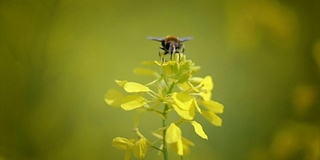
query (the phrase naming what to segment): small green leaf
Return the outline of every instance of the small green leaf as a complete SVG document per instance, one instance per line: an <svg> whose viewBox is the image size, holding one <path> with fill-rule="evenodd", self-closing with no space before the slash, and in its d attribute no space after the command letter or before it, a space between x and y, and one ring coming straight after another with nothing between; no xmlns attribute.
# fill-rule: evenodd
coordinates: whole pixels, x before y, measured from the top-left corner
<svg viewBox="0 0 320 160"><path fill-rule="evenodd" d="M191 89L192 88L190 84L187 82L181 82L183 83L179 83L177 84L180 89L186 91Z"/></svg>
<svg viewBox="0 0 320 160"><path fill-rule="evenodd" d="M169 63L165 63L162 65L163 73L163 74L169 76L167 75L172 75L173 73L172 66L170 65L167 64Z"/></svg>
<svg viewBox="0 0 320 160"><path fill-rule="evenodd" d="M125 97L122 101L121 108L122 108L127 111L129 110L133 110L134 109L139 108L147 104L147 100L144 97L136 95L129 95Z"/></svg>
<svg viewBox="0 0 320 160"><path fill-rule="evenodd" d="M191 76L191 71L188 71L184 73L179 77L178 82L178 83L182 83L188 81Z"/></svg>
<svg viewBox="0 0 320 160"><path fill-rule="evenodd" d="M181 129L173 123L172 122L168 128L167 127L166 135L165 139L168 144L175 143L179 141L180 139L181 141L181 134L182 136Z"/></svg>
<svg viewBox="0 0 320 160"><path fill-rule="evenodd" d="M222 119L215 114L214 112L210 111L202 111L203 114L202 114L204 117L206 119L212 124L216 126L222 126Z"/></svg>
<svg viewBox="0 0 320 160"><path fill-rule="evenodd" d="M177 61L171 61L174 62L173 66L173 70L175 74L178 74L180 70L180 64L178 63L175 62Z"/></svg>
<svg viewBox="0 0 320 160"><path fill-rule="evenodd" d="M200 70L202 68L199 66L194 66L191 68L192 74L193 74Z"/></svg>
<svg viewBox="0 0 320 160"><path fill-rule="evenodd" d="M201 83L203 80L203 78L199 77L192 77L188 80L192 83Z"/></svg>
<svg viewBox="0 0 320 160"><path fill-rule="evenodd" d="M124 86L125 91L129 93L144 92L149 92L150 90L148 87L139 83L133 82L127 82Z"/></svg>
<svg viewBox="0 0 320 160"><path fill-rule="evenodd" d="M197 135L198 135L202 138L204 139L208 139L208 137L205 132L204 132L202 127L200 123L199 125L199 123L195 121L191 121L191 125L192 124Z"/></svg>

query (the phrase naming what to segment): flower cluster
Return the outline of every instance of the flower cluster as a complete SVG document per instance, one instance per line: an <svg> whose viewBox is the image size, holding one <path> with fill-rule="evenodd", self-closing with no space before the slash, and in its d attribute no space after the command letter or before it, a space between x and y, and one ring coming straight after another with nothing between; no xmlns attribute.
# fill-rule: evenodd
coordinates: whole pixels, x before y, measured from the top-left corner
<svg viewBox="0 0 320 160"><path fill-rule="evenodd" d="M179 125L183 123L188 123L192 125L196 134L204 139L209 139L204 131L202 125L195 120L196 113L200 114L213 125L218 126L222 126L222 119L216 115L223 112L223 105L211 99L214 85L211 76L207 76L203 78L193 76L196 72L200 70L200 67L195 65L191 60L187 60L184 54L181 59L164 62L144 62L143 64L147 66L159 66L160 72L151 69L141 68L134 69L135 74L152 76L155 79L149 83L144 84L122 80L116 80L116 83L123 88L126 94L114 89L108 90L105 96L106 103L112 106L119 107L127 111L139 109L159 114L162 119L163 125L153 132L153 134L157 140L154 142L163 142L158 146L146 138L136 129L134 129L140 139L136 140L130 140L120 137L113 139L113 146L127 151L126 159L129 159L131 152L136 157L141 159L145 157L148 146L157 149L164 153L164 159L168 159L167 146L171 147L178 155L182 156L189 152L189 147L194 145L191 141L183 137ZM170 112L176 112L180 119L174 122L167 122L167 114Z"/></svg>

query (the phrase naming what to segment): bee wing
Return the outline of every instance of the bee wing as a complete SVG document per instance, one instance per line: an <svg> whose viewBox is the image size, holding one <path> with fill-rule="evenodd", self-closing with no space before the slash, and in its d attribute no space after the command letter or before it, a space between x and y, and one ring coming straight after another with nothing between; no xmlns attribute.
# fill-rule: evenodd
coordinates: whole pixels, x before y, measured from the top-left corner
<svg viewBox="0 0 320 160"><path fill-rule="evenodd" d="M156 37L149 37L148 35L147 39L161 42L162 41L166 38Z"/></svg>
<svg viewBox="0 0 320 160"><path fill-rule="evenodd" d="M193 39L193 37L181 37L183 38L179 38L180 42L188 41Z"/></svg>

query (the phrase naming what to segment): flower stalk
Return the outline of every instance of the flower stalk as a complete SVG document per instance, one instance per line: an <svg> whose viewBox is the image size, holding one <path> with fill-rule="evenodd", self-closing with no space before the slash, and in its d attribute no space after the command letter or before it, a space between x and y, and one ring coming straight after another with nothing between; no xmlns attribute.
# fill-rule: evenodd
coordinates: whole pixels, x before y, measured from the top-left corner
<svg viewBox="0 0 320 160"><path fill-rule="evenodd" d="M162 137L163 135L163 141L162 139L163 147L163 154L164 160L168 160L169 159L168 156L168 152L167 145L165 140L166 136L166 129L164 129L163 132ZM164 106L164 110L162 114L163 114L162 127L166 127L167 125L167 116L168 106L166 103Z"/></svg>
<svg viewBox="0 0 320 160"><path fill-rule="evenodd" d="M138 139L128 139L121 137L113 138L112 145L117 148L126 151L125 160L129 160L132 155L139 159L143 159L147 153L148 148L161 151L164 160L169 160L169 149L178 154L181 158L190 152L190 147L195 145L190 141L182 136L182 132L179 126L183 123L188 123L192 125L196 134L202 138L207 140L208 138L201 124L196 121L196 115L200 115L209 121L213 125L218 126L222 126L222 119L216 115L223 112L223 105L213 100L212 99L213 82L211 76L207 76L203 78L193 76L201 68L186 58L183 54L181 59L177 59L165 62L143 62L147 67L155 66L160 68L160 72L150 69L140 68L133 70L136 74L153 77L155 79L150 82L145 84L123 80L124 81L115 81L126 93L113 89L108 90L105 96L105 100L108 105L121 108L126 111L139 109L139 111L157 113L162 119L162 126L151 133L154 135L155 140L145 137L137 128L133 129L138 136ZM178 120L171 122L168 121L168 113L174 112L180 117ZM164 108L161 110L161 105Z"/></svg>

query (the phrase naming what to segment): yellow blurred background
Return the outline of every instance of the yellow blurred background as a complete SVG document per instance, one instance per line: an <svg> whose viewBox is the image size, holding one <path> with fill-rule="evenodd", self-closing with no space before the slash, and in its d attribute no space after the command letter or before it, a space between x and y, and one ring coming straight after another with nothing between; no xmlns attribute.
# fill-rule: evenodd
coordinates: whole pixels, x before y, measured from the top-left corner
<svg viewBox="0 0 320 160"><path fill-rule="evenodd" d="M213 94L215 100L225 105L225 111L221 116L223 120L223 127L214 127L199 117L199 119L209 137L208 141L201 139L187 125L183 130L183 135L194 142L196 146L191 148L191 154L186 156L184 160L200 159L233 160L267 160L271 159L284 160L320 160L320 118L319 86L320 78L320 0L299 1L283 0L227 0L173 1L121 0L117 1L101 0L86 1L82 0L0 0L0 160L18 160L23 159L42 160L73 159L82 160L103 159L114 160L123 159L125 153L112 147L111 140L117 136L136 138L132 130L135 112L126 112L118 108L113 108L104 103L103 97L107 89L116 87L113 79L123 79L137 81L144 80L132 74L132 69L140 66L141 61L158 60L158 43L147 40L146 36L165 36L170 34L182 37L193 36L194 40L186 43L186 56L202 68L198 76L212 75L214 79L215 86ZM162 123L158 117L146 114L141 117L140 130L147 134ZM155 150L149 150L146 159L162 159ZM174 153L170 152L171 160L180 159Z"/></svg>

